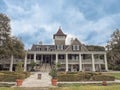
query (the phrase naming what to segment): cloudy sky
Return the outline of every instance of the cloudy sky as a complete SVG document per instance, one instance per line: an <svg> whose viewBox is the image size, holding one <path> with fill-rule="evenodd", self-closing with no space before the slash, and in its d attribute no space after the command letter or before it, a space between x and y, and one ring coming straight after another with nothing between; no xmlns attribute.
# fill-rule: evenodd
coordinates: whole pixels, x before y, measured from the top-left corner
<svg viewBox="0 0 120 90"><path fill-rule="evenodd" d="M67 41L66 43L69 44L69 40L73 37L79 39L82 43L91 45L106 45L107 42L110 38L110 36L115 29L116 31L116 27L120 29L120 0L0 0L0 12L3 13L7 14L10 18L11 19L12 35L16 36L21 39L24 43L26 49L30 48L32 44L36 44L40 41L41 41L45 44L53 44L53 35L54 33L55 35L60 25L64 33L68 34Z"/></svg>

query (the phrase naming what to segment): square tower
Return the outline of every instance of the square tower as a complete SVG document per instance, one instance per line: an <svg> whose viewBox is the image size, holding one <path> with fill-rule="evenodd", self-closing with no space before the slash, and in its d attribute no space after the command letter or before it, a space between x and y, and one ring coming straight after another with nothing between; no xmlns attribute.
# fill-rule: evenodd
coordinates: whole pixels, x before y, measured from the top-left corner
<svg viewBox="0 0 120 90"><path fill-rule="evenodd" d="M53 35L53 37L55 45L65 45L66 35L67 37L67 35L63 33L60 27L59 28L56 34Z"/></svg>

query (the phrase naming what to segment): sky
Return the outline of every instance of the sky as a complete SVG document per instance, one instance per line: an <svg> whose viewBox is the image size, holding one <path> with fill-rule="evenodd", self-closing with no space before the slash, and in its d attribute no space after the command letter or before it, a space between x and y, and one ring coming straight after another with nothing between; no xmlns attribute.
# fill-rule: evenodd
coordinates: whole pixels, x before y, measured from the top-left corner
<svg viewBox="0 0 120 90"><path fill-rule="evenodd" d="M111 34L117 29L120 29L120 0L0 0L0 13L3 13L7 15L11 20L10 24L11 26L11 34L21 39L25 45L25 49L27 49L31 48L32 44L38 44L38 42L42 41L44 45L45 44L54 44L53 38L53 34L55 34L59 28L60 27L67 36L66 44L70 44L71 37L72 38L78 38L83 44L92 45L100 45L105 46L110 39Z"/></svg>

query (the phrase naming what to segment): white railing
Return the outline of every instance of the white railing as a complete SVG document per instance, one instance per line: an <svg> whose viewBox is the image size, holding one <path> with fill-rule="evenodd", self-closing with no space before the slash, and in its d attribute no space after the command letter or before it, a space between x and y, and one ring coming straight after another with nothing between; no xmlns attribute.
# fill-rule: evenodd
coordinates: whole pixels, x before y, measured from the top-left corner
<svg viewBox="0 0 120 90"><path fill-rule="evenodd" d="M72 60L68 59L68 64L78 64L79 62L79 60ZM66 62L66 60L64 59L59 59L58 62L62 64L65 64Z"/></svg>
<svg viewBox="0 0 120 90"><path fill-rule="evenodd" d="M95 63L100 64L104 64L104 62L105 64L104 59L95 59Z"/></svg>
<svg viewBox="0 0 120 90"><path fill-rule="evenodd" d="M85 64L92 64L92 59L86 59L82 60L82 63ZM95 64L104 64L104 60L102 59L95 59Z"/></svg>
<svg viewBox="0 0 120 90"><path fill-rule="evenodd" d="M92 62L92 60L90 59L82 59L82 63L85 64L91 64Z"/></svg>

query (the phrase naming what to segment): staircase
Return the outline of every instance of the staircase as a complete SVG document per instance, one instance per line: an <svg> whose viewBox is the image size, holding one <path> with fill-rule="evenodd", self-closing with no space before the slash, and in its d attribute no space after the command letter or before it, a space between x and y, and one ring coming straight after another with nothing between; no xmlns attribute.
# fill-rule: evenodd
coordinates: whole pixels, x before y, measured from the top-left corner
<svg viewBox="0 0 120 90"><path fill-rule="evenodd" d="M50 72L51 68L50 64L46 63L45 63L41 65L40 71L43 72Z"/></svg>

